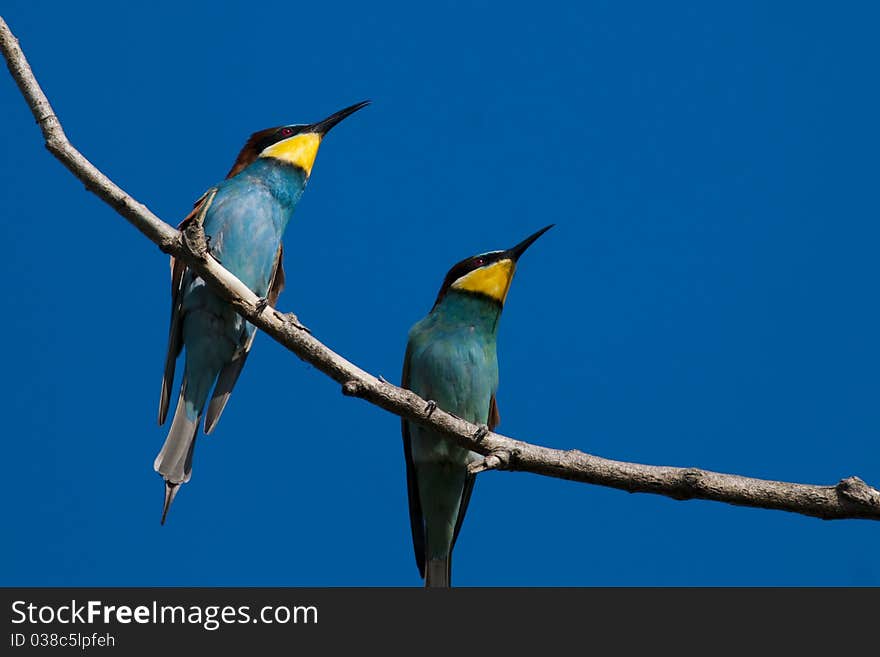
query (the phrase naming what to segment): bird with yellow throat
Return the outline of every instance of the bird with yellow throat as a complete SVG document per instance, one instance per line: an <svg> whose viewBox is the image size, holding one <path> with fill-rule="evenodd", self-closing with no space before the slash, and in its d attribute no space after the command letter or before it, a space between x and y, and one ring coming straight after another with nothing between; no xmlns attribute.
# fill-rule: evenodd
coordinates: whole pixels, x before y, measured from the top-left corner
<svg viewBox="0 0 880 657"><path fill-rule="evenodd" d="M500 421L496 397L498 382L496 336L500 317L520 256L553 225L540 230L510 249L485 253L465 259L449 269L430 314L410 328L401 384L439 407L466 420L493 429ZM450 587L452 551L460 532L476 477L468 471L468 465L482 457L457 445L427 428L404 419L402 425L411 527L416 562L426 587Z"/></svg>
<svg viewBox="0 0 880 657"><path fill-rule="evenodd" d="M195 218L202 222L211 255L255 293L273 306L285 283L282 262L282 236L309 179L320 144L327 133L341 121L369 103L365 101L346 108L314 124L273 127L254 133L243 147L226 179L204 194L184 223ZM256 329L210 289L201 278L179 260L171 259L171 326L159 407L159 425L164 424L168 412L177 358L184 351L184 370L175 412L166 440L154 463L154 469L164 478L165 486L162 524L181 484L190 480L197 433L203 414L205 435L215 428L252 347Z"/></svg>

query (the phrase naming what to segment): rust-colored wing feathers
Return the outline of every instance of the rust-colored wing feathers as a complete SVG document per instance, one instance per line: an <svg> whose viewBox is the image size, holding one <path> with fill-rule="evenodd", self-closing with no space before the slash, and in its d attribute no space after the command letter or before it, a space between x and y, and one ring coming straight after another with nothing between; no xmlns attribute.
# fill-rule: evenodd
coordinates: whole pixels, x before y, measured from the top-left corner
<svg viewBox="0 0 880 657"><path fill-rule="evenodd" d="M276 128L269 128L252 134L239 153L232 167L225 178L230 178L237 174L256 160L260 153L258 145L265 140L268 135L278 129Z"/></svg>
<svg viewBox="0 0 880 657"><path fill-rule="evenodd" d="M283 244L279 244L279 247L273 267L272 277L267 295L270 306L275 306L278 298L285 286L286 279L283 264Z"/></svg>
<svg viewBox="0 0 880 657"><path fill-rule="evenodd" d="M498 410L496 398L495 394L492 394L490 400L490 404L487 422L487 425L490 431L500 424L500 415Z"/></svg>

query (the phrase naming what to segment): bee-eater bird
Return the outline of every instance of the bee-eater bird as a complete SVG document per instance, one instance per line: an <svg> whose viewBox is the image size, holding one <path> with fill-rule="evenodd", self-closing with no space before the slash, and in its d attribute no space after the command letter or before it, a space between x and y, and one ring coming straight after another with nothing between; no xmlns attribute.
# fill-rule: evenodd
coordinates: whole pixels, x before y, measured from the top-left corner
<svg viewBox="0 0 880 657"><path fill-rule="evenodd" d="M274 305L283 287L282 236L309 179L321 140L335 125L370 102L365 101L341 110L314 124L280 126L256 132L247 141L225 179L202 196L181 226L196 217L201 217L211 255L255 293ZM177 406L167 438L154 463L154 469L165 478L165 490L162 524L180 485L190 480L194 447L200 419L205 412L204 431L209 435L216 425L251 349L256 329L210 289L201 278L185 266L184 262L171 258L171 318L168 347L158 415L160 426L166 419L178 356L185 346L184 369Z"/></svg>
<svg viewBox="0 0 880 657"><path fill-rule="evenodd" d="M527 248L553 225L549 225L509 249L481 254L463 260L449 270L430 313L410 329L401 384L433 404L468 421L493 429L500 420L495 394L498 384L496 338L499 319L519 258ZM428 429L404 419L402 424L411 528L416 561L426 587L449 587L451 583L451 559L473 489L475 475L468 473L468 464L481 458L479 454L458 446Z"/></svg>

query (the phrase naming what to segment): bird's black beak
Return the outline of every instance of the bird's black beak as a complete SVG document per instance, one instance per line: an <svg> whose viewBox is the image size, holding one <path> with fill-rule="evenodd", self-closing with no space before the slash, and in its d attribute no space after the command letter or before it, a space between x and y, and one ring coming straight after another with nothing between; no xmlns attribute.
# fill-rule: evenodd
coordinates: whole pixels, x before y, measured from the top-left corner
<svg viewBox="0 0 880 657"><path fill-rule="evenodd" d="M336 125L355 112L370 104L370 100L366 100L341 110L318 122L310 126L309 131L319 134L323 136L328 132Z"/></svg>
<svg viewBox="0 0 880 657"><path fill-rule="evenodd" d="M541 229L507 251L510 257L513 261L517 261L520 256L541 236L556 224L551 224Z"/></svg>

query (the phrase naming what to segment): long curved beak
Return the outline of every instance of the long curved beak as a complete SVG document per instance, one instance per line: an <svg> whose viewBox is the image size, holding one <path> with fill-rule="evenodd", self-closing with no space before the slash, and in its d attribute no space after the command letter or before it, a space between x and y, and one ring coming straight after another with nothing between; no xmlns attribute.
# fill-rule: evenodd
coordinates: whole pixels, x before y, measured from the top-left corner
<svg viewBox="0 0 880 657"><path fill-rule="evenodd" d="M509 249L508 252L512 260L517 261L520 256L541 236L556 225L554 223L543 228L531 235L515 246Z"/></svg>
<svg viewBox="0 0 880 657"><path fill-rule="evenodd" d="M328 132L336 125L349 116L357 111L370 104L370 100L366 100L341 110L318 122L311 125L309 131L319 134L323 137Z"/></svg>

